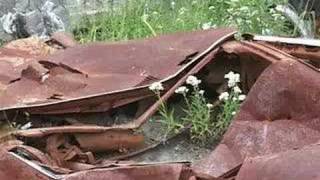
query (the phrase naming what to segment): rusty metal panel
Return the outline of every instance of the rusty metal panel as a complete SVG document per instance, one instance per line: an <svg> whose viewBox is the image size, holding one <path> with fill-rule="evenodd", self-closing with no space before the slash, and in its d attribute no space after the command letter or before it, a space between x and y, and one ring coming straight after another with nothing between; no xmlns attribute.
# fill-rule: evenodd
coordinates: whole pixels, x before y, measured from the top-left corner
<svg viewBox="0 0 320 180"><path fill-rule="evenodd" d="M316 143L320 137L319 110L320 105L319 96L320 98L319 87L320 82L319 75L319 70L290 56L288 56L280 61L274 63L267 68L261 75L251 89L246 100L241 107L240 111L235 118L222 140L220 144L208 157L198 164L194 168L217 177L238 165L246 158L275 153L305 146L306 145Z"/></svg>
<svg viewBox="0 0 320 180"><path fill-rule="evenodd" d="M319 179L320 175L320 170L319 172L320 164L320 150L319 143L315 145L308 146L300 149L292 150L275 154L261 156L253 158L249 158L245 160L241 169L236 179L239 180L258 180L262 179L267 180L283 180L287 179L294 180L303 180L301 179L310 180L315 180Z"/></svg>
<svg viewBox="0 0 320 180"><path fill-rule="evenodd" d="M0 96L0 110L20 109L25 108L31 113L50 113L51 110L58 113L79 112L86 112L91 110L79 106L79 102L86 107L94 107L105 106L105 101L114 102L120 99L109 100L110 94L121 93L123 100L133 97L129 90L134 90L144 88L152 82L161 80L166 81L175 77L181 73L191 62L200 61L203 56L227 39L232 38L235 32L231 29L216 29L218 30L199 31L188 33L180 33L172 35L166 35L145 40L131 41L127 42L106 44L104 43L97 43L79 46L60 51L51 56L39 60L28 68L24 68L18 72L20 76L17 80L5 86ZM37 78L30 78L30 73L42 75ZM48 72L39 71L38 65L41 65ZM34 87L26 91L24 87ZM21 73L24 69L27 73ZM41 110L37 111L39 107Z"/></svg>
<svg viewBox="0 0 320 180"><path fill-rule="evenodd" d="M159 180L167 179L174 180L188 180L191 175L192 175L192 171L188 167L187 165L183 164L164 164L160 165L154 165L140 166L125 167L105 169L98 169L86 171L77 172L66 176L64 179L69 180L80 180L84 179L107 180L150 180L148 179Z"/></svg>
<svg viewBox="0 0 320 180"><path fill-rule="evenodd" d="M30 179L49 180L50 178L39 172L31 167L30 165L23 162L17 158L18 157L6 151L4 151L0 149L0 179L7 180L17 180Z"/></svg>
<svg viewBox="0 0 320 180"><path fill-rule="evenodd" d="M56 38L66 49L44 57L41 50L33 54L26 50L12 51L13 45L0 49L0 66L7 69L0 76L0 111L21 110L36 114L58 114L106 111L110 109L149 97L153 94L146 88L151 82L164 81L166 91L157 102L152 105L139 117L130 123L116 126L82 125L48 126L25 130L14 131L11 135L28 139L42 137L45 142L41 150L23 145L18 141L14 141L6 148L2 148L4 161L15 164L14 168L23 169L14 179L21 179L24 175L32 179L35 175L45 179L49 177L68 179L179 179L213 179L234 178L244 160L245 162L240 171L239 178L257 178L251 163L256 163L258 167L266 165L270 171L264 172L258 168L259 177L264 175L280 179L288 179L291 169L287 167L278 167L282 164L268 160L275 157L289 164L298 160L289 158L292 154L303 158L316 152L314 148L282 153L289 150L316 143L320 137L319 111L320 103L320 85L319 70L306 59L318 60L318 53L299 53L296 59L294 52L266 42L246 41L235 41L231 40L235 32L231 28L161 36L152 39L115 43L96 43L84 45L77 45L65 36ZM160 103L171 97L175 89L183 84L189 75L197 73L218 57L219 53L231 55L239 61L241 74L245 77L241 85L249 92L248 96L219 145L208 157L190 167L186 163L142 164L111 162L102 162L95 159L93 152L135 147L143 145L143 136L133 133L132 129L138 129L158 108ZM15 176L11 168L6 170L2 163L0 177L11 178ZM13 147L27 152L28 160L10 151ZM277 168L289 173L278 176L272 174ZM296 177L309 177L304 172ZM314 168L310 168L310 174L314 174ZM17 61L16 57L21 57L21 61ZM55 165L59 173L53 170ZM279 152L284 157L277 157ZM310 163L317 167L317 162ZM46 172L44 166L51 171Z"/></svg>

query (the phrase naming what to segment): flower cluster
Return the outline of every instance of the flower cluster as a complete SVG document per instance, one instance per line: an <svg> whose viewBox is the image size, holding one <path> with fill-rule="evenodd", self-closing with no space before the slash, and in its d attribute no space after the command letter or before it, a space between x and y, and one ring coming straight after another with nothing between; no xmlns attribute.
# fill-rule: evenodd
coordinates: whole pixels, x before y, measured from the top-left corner
<svg viewBox="0 0 320 180"><path fill-rule="evenodd" d="M149 86L149 88L150 90L156 92L158 92L164 90L164 88L161 82L155 82L153 83Z"/></svg>
<svg viewBox="0 0 320 180"><path fill-rule="evenodd" d="M186 84L190 86L191 90L190 94L186 94L190 91L186 86L182 86L176 89L175 93L184 95L183 96L186 104L186 108L184 109L185 115L182 119L184 124L191 124L191 131L192 139L197 140L205 140L207 136L212 135L212 123L211 112L213 111L214 105L207 102L204 95L205 91L199 88L200 83L201 85L201 80L195 76L191 75L186 78Z"/></svg>
<svg viewBox="0 0 320 180"><path fill-rule="evenodd" d="M231 71L224 76L228 81L228 85L229 91L224 92L220 94L219 99L222 103L222 112L217 115L217 120L215 123L212 119L212 112L216 111L213 104L207 102L204 95L205 91L200 88L201 80L196 77L192 75L187 77L186 82L186 86L181 86L176 89L175 93L183 95L184 99L186 103L186 107L183 111L186 113L184 117L177 119L174 118L173 110L170 112L162 101L159 111L162 117L162 121L167 128L169 132L178 132L179 129L187 125L191 124L191 129L192 139L201 140L205 140L208 136L215 135L220 136L226 129L229 125L233 117L237 112L241 103L246 97L242 92L241 88L237 85L240 81L240 74ZM161 82L155 82L150 85L149 89L159 96L158 97L160 100L160 91L165 90Z"/></svg>
<svg viewBox="0 0 320 180"><path fill-rule="evenodd" d="M229 93L228 92L224 92L220 94L219 99L220 100L221 100L225 101L229 99Z"/></svg>
<svg viewBox="0 0 320 180"><path fill-rule="evenodd" d="M219 99L219 100L224 101L228 101L229 99L233 101L244 101L246 97L246 95L242 94L241 95L242 91L238 85L238 84L240 81L240 74L236 73L235 73L232 70L223 77L228 80L228 88L232 89L231 90L230 95L229 92L224 92L220 94Z"/></svg>
<svg viewBox="0 0 320 180"><path fill-rule="evenodd" d="M186 81L186 84L188 84L194 87L198 87L198 86L201 82L201 80L200 80L196 77L192 75L188 77Z"/></svg>
<svg viewBox="0 0 320 180"><path fill-rule="evenodd" d="M184 94L188 93L189 89L185 86L183 86L179 87L179 88L175 90L175 93L180 94Z"/></svg>
<svg viewBox="0 0 320 180"><path fill-rule="evenodd" d="M232 71L231 71L223 77L226 79L228 79L228 87L231 88L236 86L238 82L239 84L240 80L240 74L236 73L235 73Z"/></svg>
<svg viewBox="0 0 320 180"><path fill-rule="evenodd" d="M239 109L242 101L244 101L246 97L246 95L242 94L241 95L242 91L238 84L240 81L240 74L231 71L224 76L228 81L228 91L224 92L220 94L219 99L222 103L221 111L217 117L218 123L215 124L215 135L218 137L222 135L226 130L229 126L234 116L235 116Z"/></svg>

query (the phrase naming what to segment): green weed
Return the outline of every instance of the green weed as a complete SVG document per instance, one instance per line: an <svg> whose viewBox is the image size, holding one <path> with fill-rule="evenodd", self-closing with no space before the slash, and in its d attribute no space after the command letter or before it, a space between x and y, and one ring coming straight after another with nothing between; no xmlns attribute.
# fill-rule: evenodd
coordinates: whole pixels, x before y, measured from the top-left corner
<svg viewBox="0 0 320 180"><path fill-rule="evenodd" d="M282 35L292 33L287 27L285 17L270 8L273 4L281 4L286 0L271 0L267 1L263 0L181 0L173 1L163 0L159 1L147 0L129 0L125 4L113 11L109 11L95 16L84 16L80 24L75 25L74 32L76 38L82 43L96 41L113 41L135 39L143 38L161 34L183 31L189 31L199 29L205 29L225 26L238 28L240 32L246 32L262 34L271 34Z"/></svg>

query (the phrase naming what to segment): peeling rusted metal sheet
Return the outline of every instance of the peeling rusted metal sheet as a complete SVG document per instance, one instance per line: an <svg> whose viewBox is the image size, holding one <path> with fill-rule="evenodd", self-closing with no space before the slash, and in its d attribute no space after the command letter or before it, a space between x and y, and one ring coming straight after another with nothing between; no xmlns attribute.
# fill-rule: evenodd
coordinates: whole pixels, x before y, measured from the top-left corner
<svg viewBox="0 0 320 180"><path fill-rule="evenodd" d="M281 152L315 143L319 140L320 136L319 112L320 102L320 85L319 70L311 65L276 49L266 45L245 42L233 49L229 48L229 52L242 53L245 60L245 57L249 62L252 57L271 63L262 73L252 87L245 102L242 105L240 111L235 118L219 145L209 156L199 163L194 165L195 170L217 177L242 163L245 158ZM247 69L254 69L255 65L251 64ZM227 43L224 48L230 47Z"/></svg>
<svg viewBox="0 0 320 180"><path fill-rule="evenodd" d="M0 178L13 179L21 179L24 175L29 178L50 179L177 179L221 179L234 177L245 160L244 169L240 169L239 177L249 177L253 179L258 176L246 176L247 172L252 172L251 162L257 163L258 167L266 164L272 173L274 161L267 162L253 157L262 156L263 160L273 158L273 154L316 143L320 137L319 111L320 103L319 70L303 55L295 57L294 52L281 49L273 43L250 41L231 41L234 32L230 28L169 35L143 40L108 44L98 43L80 46L68 41L68 37L55 38L66 48L51 56L33 55L27 56L28 51L22 51L22 65L15 69L13 64L8 63L8 70L14 69L13 76L1 76L0 111L21 110L34 114L57 114L87 112L100 112L146 98L153 94L146 87L154 81L164 81L166 90L159 101L152 105L140 116L130 123L109 127L94 125L72 125L47 127L16 131L11 134L17 137L41 139L45 141L43 152L35 148L23 145L18 141L12 141L7 148L0 148L1 158L7 163L16 165L6 169L4 163L0 163ZM133 133L132 129L137 129L156 111L163 101L167 101L178 87L185 83L187 77L205 69L211 71L208 80L216 74L223 77L223 71L216 72L217 68L206 68L212 61L223 61L222 66L231 62L224 57L235 58L239 63L237 69L242 75L242 88L249 93L247 98L219 145L209 156L191 167L188 163L143 164L111 162L102 162L95 159L93 152L137 147L143 143L143 136ZM0 52L0 63L7 63L8 54L14 56L12 49L4 56ZM301 157L316 152L301 150ZM318 59L317 54L312 54L312 62ZM16 174L12 174L15 168L21 170ZM8 49L0 49L5 53ZM29 91L26 87L34 87ZM276 178L285 176L269 176ZM285 172L290 171L284 167Z"/></svg>
<svg viewBox="0 0 320 180"><path fill-rule="evenodd" d="M59 173L50 167L41 166L41 165L37 163L24 158L14 153L1 151L0 166L0 178L9 180L13 179L17 180L28 179L41 179L45 180L54 179L76 180L85 179L95 179L112 180L116 179L123 180L130 180L134 179L138 180L149 179L154 179L187 180L194 175L188 164L184 163L176 163L154 164L122 164L116 165L109 167L100 167L90 166L94 168L89 170L84 170L77 172L73 172Z"/></svg>
<svg viewBox="0 0 320 180"><path fill-rule="evenodd" d="M293 45L298 45L311 46L320 47L320 40L316 39L298 38L281 37L273 36L265 36L255 35L250 38L256 41L268 42L275 43L283 43ZM244 35L247 36L251 36L249 35Z"/></svg>
<svg viewBox="0 0 320 180"><path fill-rule="evenodd" d="M91 179L102 180L106 180L110 179L111 180L115 179L120 180L147 180L151 179L158 180L168 179L173 180L188 180L192 173L191 169L189 169L187 165L183 164L163 164L161 165L135 166L122 167L118 168L102 169L98 169L86 171L77 172L66 176L64 179L69 180Z"/></svg>
<svg viewBox="0 0 320 180"><path fill-rule="evenodd" d="M318 67L320 67L319 65L320 57L320 40L316 39L312 39L290 38L271 36L264 36L245 34L246 35L242 35L248 40L252 40L258 43L269 44L287 53L299 58L303 59L312 63Z"/></svg>
<svg viewBox="0 0 320 180"><path fill-rule="evenodd" d="M73 35L65 32L54 32L51 36L51 37L50 41L63 47L64 48L68 48L77 46L78 44L74 38Z"/></svg>
<svg viewBox="0 0 320 180"><path fill-rule="evenodd" d="M191 33L180 33L173 35L167 35L146 40L132 41L120 43L113 43L109 44L99 43L78 46L57 52L55 55L43 58L22 69L16 73L15 79L9 79L10 81L17 80L5 86L0 96L0 110L24 109L30 113L36 114L86 112L97 112L104 111L119 106L118 101L122 101L128 103L152 94L146 88L151 82L162 80L166 82L184 74L186 69L200 61L205 56L220 44L226 40L232 38L235 32L231 29L219 29L217 30L199 31ZM34 87L26 91L24 87ZM38 74L36 77L32 74Z"/></svg>
<svg viewBox="0 0 320 180"><path fill-rule="evenodd" d="M267 180L303 180L301 179L310 180L315 180L319 179L320 175L320 170L319 172L320 164L320 148L319 143L315 145L308 146L300 149L292 150L275 154L268 155L251 158L246 159L236 179L239 180L258 180L262 179Z"/></svg>
<svg viewBox="0 0 320 180"><path fill-rule="evenodd" d="M39 39L31 37L33 38L17 40L9 43L0 48L0 70L1 68L0 77L0 91L3 92L7 87L9 83L16 80L20 78L22 70L26 68L27 66L38 58L44 57L54 53L56 50L47 45Z"/></svg>
<svg viewBox="0 0 320 180"><path fill-rule="evenodd" d="M11 180L16 179L14 180L31 179L47 180L51 178L49 178L45 175L44 175L40 172L34 169L28 164L22 162L21 160L11 153L0 149L0 179L4 179Z"/></svg>

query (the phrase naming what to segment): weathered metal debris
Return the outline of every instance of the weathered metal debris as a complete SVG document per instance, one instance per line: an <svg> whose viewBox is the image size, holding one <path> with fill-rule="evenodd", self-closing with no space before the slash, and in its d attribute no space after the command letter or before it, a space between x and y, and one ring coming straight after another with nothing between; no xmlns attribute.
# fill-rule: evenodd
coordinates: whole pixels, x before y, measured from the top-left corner
<svg viewBox="0 0 320 180"><path fill-rule="evenodd" d="M275 154L267 155L254 158L250 158L245 160L241 169L238 175L237 180L257 180L263 178L267 180L284 180L282 179L299 180L303 179L314 180L319 179L320 173L318 170L320 166L319 162L320 162L319 144L315 144L299 149L290 150L288 151Z"/></svg>
<svg viewBox="0 0 320 180"><path fill-rule="evenodd" d="M34 61L24 61L20 63L24 65L25 73L20 73L13 78L1 83L6 83L6 87L0 95L0 110L5 111L15 109L23 109L32 114L56 114L86 112L100 112L139 100L148 96L152 95L145 86L151 83L161 80L167 81L178 77L185 73L189 69L191 64L194 64L206 55L198 56L204 52L215 42L221 42L225 39L231 38L235 31L228 29L222 29L218 31L209 31L189 33L182 33L175 35L168 35L147 40L131 41L126 43L108 44L97 43L89 45L77 46L55 54L46 58L34 58ZM40 73L40 75L33 78L28 77L34 72ZM9 64L7 69L15 69L14 64ZM23 87L35 87L31 90L26 91ZM187 62L196 56L194 62ZM188 67L184 64L189 63Z"/></svg>
<svg viewBox="0 0 320 180"><path fill-rule="evenodd" d="M258 179L262 177L269 179L292 179L292 167L282 165L283 160L289 164L299 161L291 156L302 157L301 171L296 171L296 177L307 178L317 173L318 164L314 160L313 167L303 166L313 155L317 156L317 145L307 146L316 143L320 137L319 112L319 66L320 48L313 42L306 47L302 44L282 42L250 40L237 41L233 39L234 32L231 28L161 36L144 40L105 44L101 43L78 45L67 35L59 34L49 43L58 43L60 51L40 42L33 49L34 39L20 40L27 44L14 42L0 49L0 97L0 109L3 119L9 121L21 111L33 124L33 128L25 130L15 130L1 136L0 153L0 179L152 179L178 179L182 180L207 179ZM224 82L223 75L231 70L241 73L242 88L249 92L246 100L217 148L207 157L198 163L193 164L181 162L145 164L101 158L97 158L96 152L120 151L125 154L130 149L144 149L144 137L136 130L156 112L162 101L153 101L151 92L147 88L150 83L157 81L164 82L166 91L160 99L165 102L174 94L174 90L183 84L189 75L197 74L211 91L215 91ZM109 115L109 111L120 110L135 103L137 107L133 114L134 120L116 125L111 124L85 123L87 118L91 119L91 113L101 118ZM284 173L279 175L272 173L279 168ZM264 172L260 167L266 167L271 171ZM14 118L25 123L25 119ZM54 116L55 120L48 120Z"/></svg>
<svg viewBox="0 0 320 180"><path fill-rule="evenodd" d="M320 127L317 108L319 108L319 70L312 66L300 60L278 50L264 45L255 45L255 51L246 47L254 44L252 43L238 44L231 50L236 53L241 51L245 54L250 54L250 56L260 56L261 61L269 61L270 64L261 74L251 89L246 100L242 105L240 112L236 116L221 142L212 154L197 166L194 168L205 171L214 176L218 176L224 173L242 163L245 158L281 152L295 148L300 148L306 145L316 143L320 137L319 130ZM244 61L248 57L242 56ZM253 69L254 65L247 68ZM268 51L262 51L264 47ZM224 47L229 48L227 43Z"/></svg>

